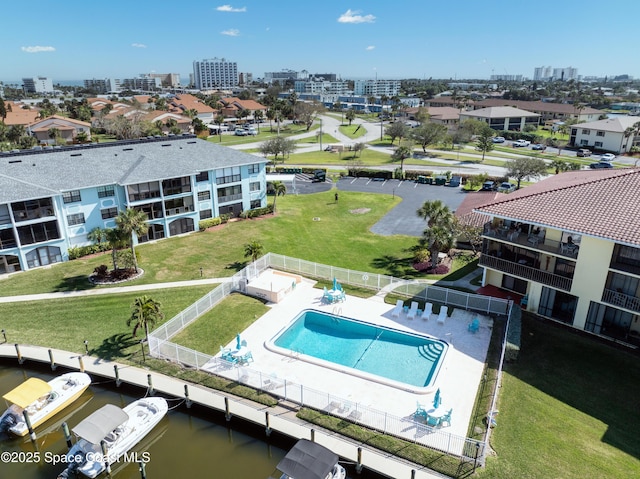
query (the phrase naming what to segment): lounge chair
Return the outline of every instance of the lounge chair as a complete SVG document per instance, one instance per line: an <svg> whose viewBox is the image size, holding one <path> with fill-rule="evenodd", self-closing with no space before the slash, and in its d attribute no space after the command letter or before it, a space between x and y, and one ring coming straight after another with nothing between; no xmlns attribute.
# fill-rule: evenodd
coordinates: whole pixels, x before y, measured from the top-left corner
<svg viewBox="0 0 640 479"><path fill-rule="evenodd" d="M335 302L335 298L332 294L331 295L327 289L327 287L324 287L323 296L323 301L326 301L327 303L331 303Z"/></svg>
<svg viewBox="0 0 640 479"><path fill-rule="evenodd" d="M403 309L404 304L403 301L403 300L398 299L400 300L397 300L396 304L391 314L392 317L399 317Z"/></svg>
<svg viewBox="0 0 640 479"><path fill-rule="evenodd" d="M443 306L445 305L441 306L440 312L437 321L437 323L442 324L444 324L447 317L448 310L447 306Z"/></svg>
<svg viewBox="0 0 640 479"><path fill-rule="evenodd" d="M429 319L432 313L432 309L433 307L432 303L427 302L426 304L425 302L425 307L423 312L422 317L427 320Z"/></svg>
<svg viewBox="0 0 640 479"><path fill-rule="evenodd" d="M418 308L418 303L414 301L411 304L411 306L407 314L407 318L410 319L414 319L416 315Z"/></svg>
<svg viewBox="0 0 640 479"><path fill-rule="evenodd" d="M479 329L480 325L479 320L476 316L472 321L472 322L468 324L468 331L474 333L476 333Z"/></svg>
<svg viewBox="0 0 640 479"><path fill-rule="evenodd" d="M452 409L450 409L446 414L439 418L438 425L439 426L443 426L445 422L446 423L450 426L451 426L451 421Z"/></svg>
<svg viewBox="0 0 640 479"><path fill-rule="evenodd" d="M231 349L220 346L220 358L226 361L235 363L238 360L230 353L233 353Z"/></svg>
<svg viewBox="0 0 640 479"><path fill-rule="evenodd" d="M418 419L420 418L425 421L427 420L427 413L423 405L419 402L417 402L416 410L414 413L414 419Z"/></svg>

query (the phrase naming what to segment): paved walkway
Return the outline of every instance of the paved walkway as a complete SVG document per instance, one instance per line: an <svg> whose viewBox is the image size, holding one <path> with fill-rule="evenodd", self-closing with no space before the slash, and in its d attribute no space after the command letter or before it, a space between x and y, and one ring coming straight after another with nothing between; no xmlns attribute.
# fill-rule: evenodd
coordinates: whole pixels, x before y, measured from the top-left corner
<svg viewBox="0 0 640 479"><path fill-rule="evenodd" d="M105 288L74 291L56 292L36 294L0 297L0 303L6 303L55 299L81 297L99 295L127 293L132 292L184 287L221 284L220 283L231 281L229 276L224 278L210 278L199 280L146 284Z"/></svg>

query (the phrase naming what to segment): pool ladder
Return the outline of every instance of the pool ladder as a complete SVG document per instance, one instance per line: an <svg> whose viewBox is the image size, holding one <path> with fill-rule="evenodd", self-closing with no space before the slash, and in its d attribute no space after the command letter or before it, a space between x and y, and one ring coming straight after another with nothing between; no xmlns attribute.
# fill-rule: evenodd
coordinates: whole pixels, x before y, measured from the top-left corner
<svg viewBox="0 0 640 479"><path fill-rule="evenodd" d="M342 314L342 307L340 306L334 306L332 312L333 315L337 316L341 316ZM333 318L334 320L339 321L339 319L337 318Z"/></svg>

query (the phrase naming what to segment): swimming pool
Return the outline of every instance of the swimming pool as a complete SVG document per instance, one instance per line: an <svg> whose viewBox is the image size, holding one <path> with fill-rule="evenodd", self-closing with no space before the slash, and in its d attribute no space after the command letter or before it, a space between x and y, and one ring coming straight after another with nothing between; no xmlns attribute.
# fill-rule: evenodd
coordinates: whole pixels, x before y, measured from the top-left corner
<svg viewBox="0 0 640 479"><path fill-rule="evenodd" d="M421 335L405 332L315 310L304 310L271 340L266 344L267 348L284 355L297 357L303 360L412 392L426 393L431 391L446 355L448 344L443 341Z"/></svg>

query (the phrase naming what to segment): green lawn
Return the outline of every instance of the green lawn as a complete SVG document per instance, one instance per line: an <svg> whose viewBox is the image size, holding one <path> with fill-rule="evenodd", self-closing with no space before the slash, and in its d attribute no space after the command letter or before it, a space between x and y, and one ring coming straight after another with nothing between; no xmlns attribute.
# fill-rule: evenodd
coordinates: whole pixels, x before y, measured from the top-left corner
<svg viewBox="0 0 640 479"><path fill-rule="evenodd" d="M350 125L341 125L339 128L340 132L354 140L364 135L367 131L365 127L358 124L352 124Z"/></svg>
<svg viewBox="0 0 640 479"><path fill-rule="evenodd" d="M136 246L140 266L146 273L140 278L126 284L130 285L200 279L200 267L205 278L230 276L248 264L244 254L244 245L254 239L262 243L265 250L290 256L358 270L413 277L417 274L411 267L411 253L407 250L416 243L416 238L400 235L381 237L370 232L369 228L401 200L397 197L341 191L339 203L335 203L333 192L306 195L286 195L277 199L278 215L255 219L229 223L214 231L193 234ZM100 264L111 265L111 256L107 253L100 256L57 264L51 267L22 272L0 282L0 295L4 296L59 291L70 291L95 288L87 280L87 276ZM359 209L368 210L364 213L352 212Z"/></svg>
<svg viewBox="0 0 640 479"><path fill-rule="evenodd" d="M213 289L215 285L197 287L156 290L145 293L133 293L25 302L0 304L0 328L6 330L7 340L11 343L30 344L62 349L73 352L84 352L84 340L88 340L89 353L105 359L127 359L141 351L139 342L144 336L144 332L139 330L137 339L132 338L132 329L125 325L131 313L131 305L136 297L146 294L162 304L162 309L165 314L165 322Z"/></svg>
<svg viewBox="0 0 640 479"><path fill-rule="evenodd" d="M640 443L637 439L637 432L640 428L640 362L637 356L553 325L525 315L523 319L521 354L517 362L506 365L499 405L498 426L493 430L492 445L497 455L489 459L486 467L478 476L495 479L522 478L550 478L577 479L597 477L610 479L640 477Z"/></svg>

